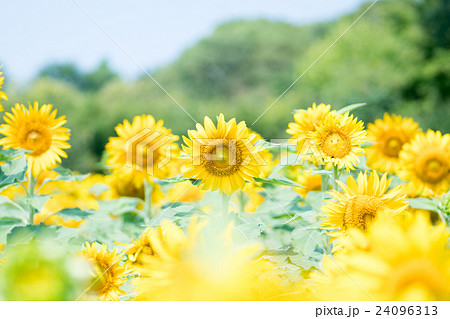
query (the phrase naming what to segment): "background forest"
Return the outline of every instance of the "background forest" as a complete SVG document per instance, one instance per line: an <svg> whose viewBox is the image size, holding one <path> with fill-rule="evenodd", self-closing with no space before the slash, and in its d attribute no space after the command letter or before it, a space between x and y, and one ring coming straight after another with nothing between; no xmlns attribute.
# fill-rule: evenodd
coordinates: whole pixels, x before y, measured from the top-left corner
<svg viewBox="0 0 450 319"><path fill-rule="evenodd" d="M334 110L353 103L364 102L368 105L353 112L367 124L385 111L412 117L423 127L450 132L450 0L396 0L379 2L340 39L252 128L267 139L286 137L285 129L292 118L292 109L309 107L314 102L332 103ZM151 73L199 122L204 114L212 117L225 110L226 118L235 117L250 124L354 21L369 4L365 4L357 12L326 23L297 26L284 23L262 20L228 22L218 27L215 32L184 52L178 60ZM109 137L115 135L114 128L116 124L139 114L151 114L157 119L164 119L166 127L171 128L175 134L182 135L195 126L193 121L145 74L134 81L124 81L104 61L92 72L83 72L74 64L54 64L44 67L31 83L24 85L6 85L10 101L3 103L7 111L12 105L11 101L52 103L61 115L66 115L69 121L67 125L72 131L71 148L63 165L82 172L102 170L98 163ZM8 72L7 62L2 71Z"/></svg>

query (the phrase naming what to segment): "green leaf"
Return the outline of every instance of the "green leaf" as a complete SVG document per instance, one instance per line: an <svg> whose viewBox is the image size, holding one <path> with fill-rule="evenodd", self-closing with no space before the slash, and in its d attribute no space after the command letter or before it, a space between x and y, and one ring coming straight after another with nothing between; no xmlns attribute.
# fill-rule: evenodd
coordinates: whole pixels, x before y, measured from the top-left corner
<svg viewBox="0 0 450 319"><path fill-rule="evenodd" d="M92 213L87 211L81 210L81 209L77 207L75 208L67 208L55 213L61 216L66 217L77 220L85 219L91 215L92 215Z"/></svg>
<svg viewBox="0 0 450 319"><path fill-rule="evenodd" d="M185 178L181 175L177 175L177 176L161 180L159 179L155 179L155 182L162 185L164 184L173 183L178 183L188 181L190 181L193 185L197 185L201 183L201 180L200 180Z"/></svg>
<svg viewBox="0 0 450 319"><path fill-rule="evenodd" d="M143 201L139 198L127 197L119 197L121 198L110 200L104 200L98 201L99 205L99 209L98 210L103 212L103 213L116 216L131 212L140 213L136 206Z"/></svg>
<svg viewBox="0 0 450 319"><path fill-rule="evenodd" d="M257 182L269 183L271 184L287 186L303 187L305 187L301 185L279 174L272 174L267 178L260 178L254 177L254 180Z"/></svg>
<svg viewBox="0 0 450 319"><path fill-rule="evenodd" d="M24 156L22 156L8 161L2 165L0 165L0 189L14 184L23 182L27 180L26 174L27 166L27 162Z"/></svg>
<svg viewBox="0 0 450 319"><path fill-rule="evenodd" d="M22 220L23 222L27 222L28 218L28 212L24 210L21 206L15 203L8 198L4 196L0 195L0 218L14 218Z"/></svg>
<svg viewBox="0 0 450 319"><path fill-rule="evenodd" d="M54 239L58 236L58 231L62 226L47 225L42 223L38 225L33 225L19 226L15 227L8 233L7 238L7 245L14 245L25 244L34 239L42 240L49 239Z"/></svg>
<svg viewBox="0 0 450 319"><path fill-rule="evenodd" d="M338 114L345 114L346 112L350 112L363 106L367 105L367 103L356 103L358 104L354 104L346 106L342 108L337 111Z"/></svg>
<svg viewBox="0 0 450 319"><path fill-rule="evenodd" d="M427 198L423 198L419 197L420 198L410 198L406 199L406 200L412 208L428 210L438 212L438 207L436 203L432 200Z"/></svg>
<svg viewBox="0 0 450 319"><path fill-rule="evenodd" d="M311 173L313 175L320 175L333 176L333 172L329 170L308 170L307 172Z"/></svg>
<svg viewBox="0 0 450 319"><path fill-rule="evenodd" d="M40 212L42 208L45 204L52 196L50 195L36 195L31 198L31 205L36 209Z"/></svg>

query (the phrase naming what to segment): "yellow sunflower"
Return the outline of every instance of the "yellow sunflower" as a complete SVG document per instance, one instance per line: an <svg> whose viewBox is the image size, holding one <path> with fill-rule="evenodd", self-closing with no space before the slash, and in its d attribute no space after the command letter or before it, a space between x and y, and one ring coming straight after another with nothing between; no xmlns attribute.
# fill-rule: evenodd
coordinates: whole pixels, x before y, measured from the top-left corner
<svg viewBox="0 0 450 319"><path fill-rule="evenodd" d="M450 182L450 134L442 135L439 131L435 132L430 130L425 134L417 134L415 138L409 143L404 145L403 150L399 153L400 161L400 169L398 174L401 179L411 182L417 190L430 190L437 194L445 193L449 190Z"/></svg>
<svg viewBox="0 0 450 319"><path fill-rule="evenodd" d="M373 299L379 301L405 301L409 300L424 301L450 300L450 253L447 246L449 235L444 224L433 227L427 216L418 214L405 219L400 223L384 218L377 218L366 233L356 230L351 231L347 248L335 254L334 261L327 258L323 261L323 273L314 273L310 276L316 284L315 293L318 300L369 300Z"/></svg>
<svg viewBox="0 0 450 319"><path fill-rule="evenodd" d="M101 245L100 250L98 248L96 243L90 244L86 241L86 249L80 252L81 255L90 262L93 267L93 281L92 286L87 293L88 297L94 292L101 301L119 301L119 295L124 294L124 293L119 287L123 285L126 281L125 277L129 272L125 266L121 265L122 255L117 253L117 249L109 253L105 244Z"/></svg>
<svg viewBox="0 0 450 319"><path fill-rule="evenodd" d="M5 99L3 100L8 100L8 98L6 94L2 91L0 90L0 100ZM3 75L2 77L3 72L0 72L0 89L1 89L3 85L4 79ZM3 111L4 109L1 103L0 104L0 111Z"/></svg>
<svg viewBox="0 0 450 319"><path fill-rule="evenodd" d="M331 105L326 105L322 103L318 105L314 102L312 106L306 110L302 109L297 111L294 115L294 121L288 124L289 129L285 131L293 137L289 139L289 143L296 145L297 150L301 152L304 147L304 142L310 138L310 134L316 131L316 125L320 125L325 119L330 112ZM332 115L336 113L336 111L331 111Z"/></svg>
<svg viewBox="0 0 450 319"><path fill-rule="evenodd" d="M217 129L209 117L205 117L204 122L204 126L197 124L197 130L188 130L189 138L183 137L184 141L187 146L183 146L184 155L190 156L190 161L183 166L183 176L188 178L201 179L199 186L204 190L218 190L229 195L238 189L243 189L245 186L245 181L253 181L253 177L261 177L261 166L266 165L260 153L263 147L254 146L257 139L256 134L250 134L248 129L243 121L237 124L235 119L225 122L224 115L220 114L218 120Z"/></svg>
<svg viewBox="0 0 450 319"><path fill-rule="evenodd" d="M305 187L294 187L294 190L300 194L302 198L306 198L307 194L311 191L321 191L321 187L322 183L321 179L321 175L317 174L313 174L307 171L303 171L297 175L296 182ZM331 185L329 188L331 189Z"/></svg>
<svg viewBox="0 0 450 319"><path fill-rule="evenodd" d="M397 172L399 167L399 154L404 144L408 143L420 130L418 128L418 124L410 118L403 118L394 114L390 115L386 113L384 116L383 120L379 119L368 125L368 141L376 143L366 149L367 157L367 165L372 168L379 171L391 173Z"/></svg>
<svg viewBox="0 0 450 319"><path fill-rule="evenodd" d="M162 179L168 177L170 170L168 163L175 158L174 153L178 147L176 143L178 136L171 134L171 130L164 127L162 120L155 122L155 119L150 115L135 116L131 124L126 120L121 124L117 125L115 129L118 136L110 138L106 148L108 156L107 163L112 169L112 173L120 178L131 179L137 189L142 187L145 180L151 182L154 177Z"/></svg>
<svg viewBox="0 0 450 319"><path fill-rule="evenodd" d="M333 237L339 237L347 232L351 228L356 228L362 230L366 230L369 224L380 212L384 212L389 215L394 216L403 211L409 205L404 199L405 195L400 195L402 186L398 186L388 191L389 186L392 180L387 180L387 174L384 174L380 179L377 172L373 172L368 176L365 172L358 175L357 181L351 176L347 177L346 185L339 181L337 181L344 193L337 192L335 189L331 194L334 200L329 200L326 205L322 206L322 211L327 215L323 220L324 229L340 229L337 233L328 234Z"/></svg>
<svg viewBox="0 0 450 319"><path fill-rule="evenodd" d="M0 133L6 136L0 140L0 144L5 149L29 150L33 152L26 155L29 168L36 177L42 171L55 167L57 163L61 163L61 157L66 158L67 154L63 150L71 147L67 142L70 137L69 129L62 127L66 122L64 116L56 118L57 111L52 109L52 105L47 104L40 108L37 101L26 110L25 105L16 104L11 113L7 113L4 117L5 124L0 125Z"/></svg>
<svg viewBox="0 0 450 319"><path fill-rule="evenodd" d="M364 156L364 150L359 146L366 141L367 133L364 129L363 121L359 121L347 112L343 115L330 113L321 124L315 126L317 130L309 135L312 137L320 155L325 163L332 163L340 168L353 169L359 161L358 156Z"/></svg>
<svg viewBox="0 0 450 319"><path fill-rule="evenodd" d="M151 249L148 249L146 254L142 254L142 263L136 267L140 275L134 281L139 300L264 300L303 299L301 292L276 272L271 263L259 257L260 245L251 245L243 247L236 247L233 243L230 235L232 225L225 230L219 231L206 222L199 223L194 217L186 235L175 225L170 222L166 222L159 228L153 230L149 239Z"/></svg>

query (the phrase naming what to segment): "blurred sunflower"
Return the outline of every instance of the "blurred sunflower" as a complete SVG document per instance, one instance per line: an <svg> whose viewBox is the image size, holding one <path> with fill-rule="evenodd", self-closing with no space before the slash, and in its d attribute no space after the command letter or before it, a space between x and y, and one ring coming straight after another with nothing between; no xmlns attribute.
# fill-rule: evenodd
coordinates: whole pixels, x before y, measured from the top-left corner
<svg viewBox="0 0 450 319"><path fill-rule="evenodd" d="M405 209L409 205L404 199L405 195L400 195L402 186L398 186L388 191L389 186L392 180L387 180L387 174L384 174L380 179L377 172L372 172L368 177L366 173L360 172L357 178L357 182L352 176L347 177L346 185L339 181L337 181L344 193L337 192L335 189L331 194L334 200L328 200L326 205L322 206L322 210L327 216L323 218L323 224L325 229L335 229L339 228L339 232L328 234L333 237L339 237L347 233L348 229L355 228L362 230L367 230L369 223L381 212L385 213L391 216L397 215Z"/></svg>
<svg viewBox="0 0 450 319"><path fill-rule="evenodd" d="M359 161L358 156L364 155L364 150L359 146L366 141L367 133L364 129L363 121L359 121L347 112L344 115L329 113L323 122L316 126L316 131L310 134L317 146L320 155L326 163L332 163L341 168L345 167L347 171L354 168Z"/></svg>
<svg viewBox="0 0 450 319"><path fill-rule="evenodd" d="M231 226L224 233L204 222L200 223L194 218L188 230L187 236L175 225L168 221L164 226L168 231L162 229L154 231L150 241L154 253L143 255L141 266L136 267L141 275L134 280L136 291L140 293L136 299L140 300L234 300L303 299L302 294L274 271L273 265L269 262L257 257L260 249L260 245L252 245L241 248L234 247L230 236ZM216 236L205 236L205 233L211 235Z"/></svg>
<svg viewBox="0 0 450 319"><path fill-rule="evenodd" d="M399 167L399 154L404 144L408 143L420 130L418 128L418 124L410 118L403 118L394 114L390 115L386 113L384 116L383 120L379 119L375 120L374 124L370 123L368 126L368 141L376 143L366 149L367 157L367 165L372 168L379 171L391 173L397 172Z"/></svg>
<svg viewBox="0 0 450 319"><path fill-rule="evenodd" d="M39 108L38 102L35 102L33 106L30 104L27 110L24 105L16 104L11 113L7 113L4 117L5 124L0 125L0 133L6 136L0 140L0 144L5 149L29 150L33 152L26 155L29 168L32 172L36 176L43 171L55 167L57 163L61 163L61 157L66 158L67 154L63 150L71 147L67 142L70 137L69 129L62 127L66 122L64 116L56 118L57 111L52 109L52 105L47 104Z"/></svg>
<svg viewBox="0 0 450 319"><path fill-rule="evenodd" d="M92 269L93 273L93 279L92 286L87 293L88 300L93 291L101 301L119 301L119 295L125 293L119 287L123 285L126 281L125 277L129 272L125 266L121 265L122 255L117 253L117 249L109 253L105 244L102 244L99 251L97 243L89 244L87 241L85 250L81 251L79 254L89 261L93 267Z"/></svg>
<svg viewBox="0 0 450 319"><path fill-rule="evenodd" d="M125 249L128 259L126 263L134 268L132 269L139 272L139 265L143 265L145 257L154 256L158 256L158 258L176 258L181 250L181 249L186 247L187 243L187 238L181 229L174 224L166 220L163 220L160 227L149 227L145 230L144 230L139 239L135 240Z"/></svg>
<svg viewBox="0 0 450 319"><path fill-rule="evenodd" d="M5 99L3 100L8 100L8 98L6 94L2 91L0 90L0 100ZM4 77L2 76L3 72L0 72L0 89L2 89L3 84L4 80ZM1 103L0 104L0 112L4 110L4 109Z"/></svg>
<svg viewBox="0 0 450 319"><path fill-rule="evenodd" d="M184 141L187 146L183 145L184 155L187 155L191 160L185 164L182 170L184 177L197 179L201 179L200 187L204 190L216 190L231 195L234 191L245 187L245 181L253 181L253 177L260 177L261 173L261 166L265 165L264 160L260 154L262 148L254 145L258 137L254 134L250 134L248 129L243 121L237 124L235 118L225 123L224 114L219 114L217 128L209 117L206 116L204 120L204 126L197 124L197 130L189 130L188 133L189 138L183 137Z"/></svg>
<svg viewBox="0 0 450 319"><path fill-rule="evenodd" d="M421 191L429 189L436 194L441 194L447 192L450 186L450 134L442 135L439 131L435 132L430 130L425 134L417 134L415 138L409 143L404 145L403 150L399 153L400 161L400 169L398 174L401 179L411 182L417 190Z"/></svg>
<svg viewBox="0 0 450 319"><path fill-rule="evenodd" d="M296 182L305 187L294 187L294 190L300 194L302 198L306 198L307 194L311 191L321 191L321 187L322 183L321 179L321 175L317 174L313 174L307 171L303 171L297 175ZM331 189L331 186L329 186L329 189Z"/></svg>
<svg viewBox="0 0 450 319"><path fill-rule="evenodd" d="M371 300L371 296L376 301L415 300L425 301L450 300L450 255L447 244L450 235L443 224L433 228L427 216L418 214L405 219L401 223L385 218L377 218L366 233L354 229L350 232L349 241L345 249L335 254L333 262L330 258L325 258L322 273L316 272L310 276L316 284L315 292L316 298L322 300Z"/></svg>
<svg viewBox="0 0 450 319"><path fill-rule="evenodd" d="M297 150L301 153L304 149L304 142L310 139L310 134L316 131L316 125L320 125L325 119L330 112L331 105L326 105L322 103L318 105L314 102L312 106L306 110L301 109L294 113L294 122L289 123L286 132L293 136L289 140L290 144L296 145ZM331 111L332 115L336 113L336 111Z"/></svg>
<svg viewBox="0 0 450 319"><path fill-rule="evenodd" d="M162 179L168 177L170 170L169 166L165 162L175 158L174 154L178 147L175 142L179 137L175 135L171 134L171 130L164 127L162 119L155 123L155 119L150 115L135 116L131 124L126 120L121 124L117 125L115 129L118 136L110 138L106 148L108 156L107 165L111 167L112 173L120 178L131 179L136 189L141 188L145 180L151 182L154 177Z"/></svg>

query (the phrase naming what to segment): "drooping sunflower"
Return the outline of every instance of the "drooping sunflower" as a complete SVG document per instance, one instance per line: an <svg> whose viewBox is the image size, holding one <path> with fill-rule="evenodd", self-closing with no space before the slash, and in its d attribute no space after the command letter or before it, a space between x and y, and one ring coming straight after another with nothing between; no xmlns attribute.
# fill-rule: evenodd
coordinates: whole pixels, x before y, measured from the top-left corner
<svg viewBox="0 0 450 319"><path fill-rule="evenodd" d="M410 118L403 118L394 114L390 115L386 113L384 116L383 120L378 119L368 125L368 141L375 143L366 149L367 157L367 165L376 170L383 172L394 173L398 171L399 165L399 154L404 144L408 143L420 131L418 128L418 124Z"/></svg>
<svg viewBox="0 0 450 319"><path fill-rule="evenodd" d="M348 113L342 114L329 113L320 125L316 125L316 130L310 134L322 158L325 163L332 163L336 165L340 168L353 169L359 161L358 156L364 156L364 150L360 147L362 143L366 141L367 133L364 129L363 122L354 117Z"/></svg>
<svg viewBox="0 0 450 319"><path fill-rule="evenodd" d="M415 138L409 143L404 145L403 150L399 153L400 161L400 169L398 174L401 179L411 182L417 190L430 190L437 194L441 194L447 192L450 186L450 134L443 135L438 131L429 130L426 134L417 134Z"/></svg>
<svg viewBox="0 0 450 319"><path fill-rule="evenodd" d="M204 120L204 126L197 124L197 130L189 130L188 133L189 138L183 137L186 146L183 145L184 155L187 155L191 160L184 165L182 171L184 177L202 180L199 185L203 190L218 190L229 195L238 189L243 189L245 186L245 181L253 181L253 177L259 177L261 174L261 166L266 164L260 153L263 148L254 145L257 139L256 134L250 134L248 129L244 121L237 124L235 119L225 122L224 115L219 114L217 128L210 118L206 116Z"/></svg>
<svg viewBox="0 0 450 319"><path fill-rule="evenodd" d="M124 294L124 293L119 287L123 285L126 281L125 277L129 272L126 267L120 264L123 255L119 254L116 248L111 252L107 252L107 247L104 243L98 250L97 243L89 244L87 241L85 250L81 251L80 254L82 256L90 262L92 266L93 276L92 288L86 293L88 297L95 293L99 300L106 301L119 301L119 295Z"/></svg>
<svg viewBox="0 0 450 319"><path fill-rule="evenodd" d="M195 217L188 229L187 235L173 223L167 222L160 228L153 230L148 238L149 242L143 247L147 247L147 253L141 253L141 262L136 268L140 276L134 279L134 284L138 293L137 300L264 300L303 299L302 294L279 275L269 261L257 257L261 247L257 245L247 245L243 247L235 247L229 234L232 229L232 225L224 231L211 226L208 222L199 222Z"/></svg>
<svg viewBox="0 0 450 319"><path fill-rule="evenodd" d="M327 216L323 218L323 224L325 229L339 229L338 233L331 233L330 236L337 237L347 233L348 229L355 228L362 230L367 230L369 223L381 212L393 216L397 215L403 211L409 205L404 199L405 195L401 195L401 186L398 186L388 191L392 179L387 180L387 174L384 174L380 179L377 172L372 172L369 176L365 173L360 172L357 178L357 182L351 175L347 179L346 184L339 181L337 182L343 190L343 194L335 190L331 193L333 200L329 200L326 205L322 206L322 210Z"/></svg>
<svg viewBox="0 0 450 319"><path fill-rule="evenodd" d="M142 115L134 117L131 125L127 119L121 124L117 125L115 129L118 136L110 138L106 148L108 156L107 163L111 168L113 174L128 180L131 177L136 188L141 188L145 180L151 182L154 177L162 179L168 177L170 170L168 163L175 158L174 153L178 147L175 142L179 137L175 135L171 134L171 130L164 127L162 119L156 122L152 115Z"/></svg>
<svg viewBox="0 0 450 319"><path fill-rule="evenodd" d="M3 85L4 79L3 75L2 77L3 72L0 72L0 100L5 99L3 100L8 100L8 98L6 94L2 91L1 90ZM3 111L4 109L1 103L0 104L0 111Z"/></svg>
<svg viewBox="0 0 450 319"><path fill-rule="evenodd" d="M64 115L56 119L57 110L52 110L52 105L46 104L39 108L38 102L34 102L34 106L30 104L27 110L24 105L16 104L11 113L7 113L4 117L5 124L0 125L0 131L5 137L0 140L0 144L5 149L29 150L33 152L26 155L29 168L35 176L47 169L51 169L61 162L61 157L66 158L67 154L63 150L71 147L67 142L70 137L69 129L62 127L66 122Z"/></svg>
<svg viewBox="0 0 450 319"><path fill-rule="evenodd" d="M356 230L351 231L347 248L335 254L334 261L329 258L325 258L322 273L316 272L310 276L316 284L315 292L318 300L369 300L373 299L379 301L405 301L409 300L424 301L449 300L450 296L450 255L447 244L450 235L443 224L433 227L428 217L419 213L406 218L401 222L395 221L385 218L377 218L366 233Z"/></svg>

